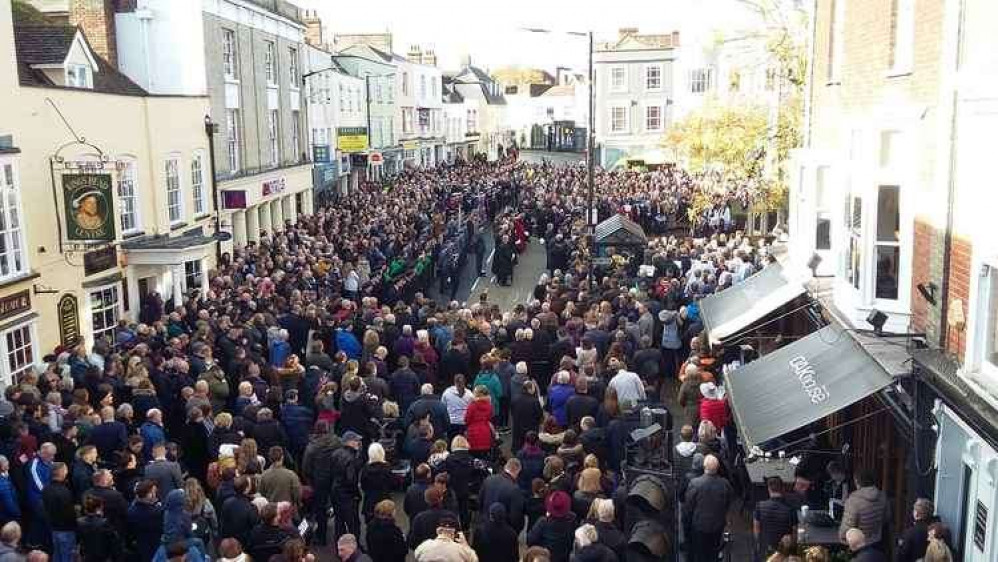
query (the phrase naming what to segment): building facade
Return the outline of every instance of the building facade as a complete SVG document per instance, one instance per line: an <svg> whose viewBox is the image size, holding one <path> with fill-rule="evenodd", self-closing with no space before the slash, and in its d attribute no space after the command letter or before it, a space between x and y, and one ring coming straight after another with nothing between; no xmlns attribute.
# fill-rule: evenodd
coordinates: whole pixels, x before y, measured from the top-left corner
<svg viewBox="0 0 998 562"><path fill-rule="evenodd" d="M988 223L996 195L989 185L989 134L998 122L998 47L993 30L998 23L998 6L981 0L866 2L819 0L812 18L812 37L804 149L795 154L790 202L791 258L800 264L819 256L816 273L827 278L826 302L837 311L846 327L862 327L871 311L886 314L885 331L906 334L922 343L911 351L910 374L898 380L900 434L908 436L910 462L906 476L918 494L934 498L938 516L953 530L955 555L968 562L996 559L994 512L998 507L998 417L996 330L998 245Z"/></svg>
<svg viewBox="0 0 998 562"><path fill-rule="evenodd" d="M363 162L358 162L366 171L369 179L382 179L401 170L402 164L401 158L402 154L396 130L397 118L395 78L396 67L371 53L365 53L365 47L360 46L354 49L334 55L334 60L347 74L363 81L364 108L369 135L369 148Z"/></svg>
<svg viewBox="0 0 998 562"><path fill-rule="evenodd" d="M596 88L595 139L599 149L599 163L607 168L622 158L659 149L669 124L673 121L672 108L674 97L674 66L679 45L679 32L663 35L641 35L636 28L620 29L617 40L598 43L595 48L594 59Z"/></svg>
<svg viewBox="0 0 998 562"><path fill-rule="evenodd" d="M138 320L144 296L155 292L176 303L193 291L207 288L207 272L215 265L214 206L204 121L210 103L206 96L152 96L98 55L79 28L66 26L12 26L9 3L0 4L0 60L9 61L0 73L0 88L7 102L0 111L0 194L3 198L3 251L0 257L0 382L6 385L56 347L114 337L120 319ZM76 185L86 186L85 192L72 191Z"/></svg>
<svg viewBox="0 0 998 562"><path fill-rule="evenodd" d="M498 159L513 143L515 135L510 123L507 103L499 83L491 77L483 70L475 66L468 60L463 68L449 77L452 86L467 104L467 128L469 133L478 133L478 145L474 152L483 154L490 160Z"/></svg>

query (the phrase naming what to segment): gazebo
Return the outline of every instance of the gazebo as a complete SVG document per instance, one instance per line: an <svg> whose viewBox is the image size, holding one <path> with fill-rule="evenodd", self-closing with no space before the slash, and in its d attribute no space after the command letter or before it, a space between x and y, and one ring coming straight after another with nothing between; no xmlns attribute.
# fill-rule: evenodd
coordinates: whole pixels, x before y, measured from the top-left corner
<svg viewBox="0 0 998 562"><path fill-rule="evenodd" d="M647 244L647 238L642 227L621 214L616 214L595 227L595 256L602 258L609 258L614 253L626 253L639 256Z"/></svg>

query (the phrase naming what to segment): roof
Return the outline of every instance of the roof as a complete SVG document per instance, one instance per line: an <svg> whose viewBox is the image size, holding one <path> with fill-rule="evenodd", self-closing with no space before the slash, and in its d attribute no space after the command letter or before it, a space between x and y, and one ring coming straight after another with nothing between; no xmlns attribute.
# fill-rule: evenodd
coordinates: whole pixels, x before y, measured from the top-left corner
<svg viewBox="0 0 998 562"><path fill-rule="evenodd" d="M623 215L616 214L597 225L595 229L595 238L597 243L606 244L644 244L647 240L645 233L641 227Z"/></svg>
<svg viewBox="0 0 998 562"><path fill-rule="evenodd" d="M138 237L124 241L120 246L127 251L160 250L182 250L207 245L216 241L214 237L204 235L202 229L198 228L182 235L172 237L165 235L146 236Z"/></svg>
<svg viewBox="0 0 998 562"><path fill-rule="evenodd" d="M679 32L674 32L670 34L648 34L626 33L619 37L614 41L600 42L596 47L596 51L619 51L636 50L659 49L673 49L679 47Z"/></svg>
<svg viewBox="0 0 998 562"><path fill-rule="evenodd" d="M559 85L547 88L541 95L545 97L554 96L575 96L575 86L569 85Z"/></svg>
<svg viewBox="0 0 998 562"><path fill-rule="evenodd" d="M876 393L892 383L892 377L841 328L830 325L754 361L728 372L725 387L741 436L750 445L772 448L774 439L806 426Z"/></svg>
<svg viewBox="0 0 998 562"><path fill-rule="evenodd" d="M58 25L16 25L14 30L19 82L23 86L63 88L53 82L35 65L62 65L67 58L78 32L85 43L90 55L96 63L97 71L93 73L93 90L84 90L115 94L145 96L147 92L126 76L113 67L105 60L95 53L78 27ZM68 89L81 90L81 88L64 87Z"/></svg>
<svg viewBox="0 0 998 562"><path fill-rule="evenodd" d="M542 95L549 89L553 87L549 84L529 84L529 97L537 97Z"/></svg>

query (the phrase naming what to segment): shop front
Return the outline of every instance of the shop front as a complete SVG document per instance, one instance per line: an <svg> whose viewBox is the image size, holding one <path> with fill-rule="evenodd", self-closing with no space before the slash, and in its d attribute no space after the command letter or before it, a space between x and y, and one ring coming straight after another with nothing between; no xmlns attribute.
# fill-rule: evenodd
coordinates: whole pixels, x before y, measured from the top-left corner
<svg viewBox="0 0 998 562"><path fill-rule="evenodd" d="M311 214L313 207L313 184L312 165L280 169L246 178L219 182L223 230L231 230L233 240L222 248L226 251L260 241L262 237L270 237L273 233L282 231L286 221L295 222L299 214Z"/></svg>

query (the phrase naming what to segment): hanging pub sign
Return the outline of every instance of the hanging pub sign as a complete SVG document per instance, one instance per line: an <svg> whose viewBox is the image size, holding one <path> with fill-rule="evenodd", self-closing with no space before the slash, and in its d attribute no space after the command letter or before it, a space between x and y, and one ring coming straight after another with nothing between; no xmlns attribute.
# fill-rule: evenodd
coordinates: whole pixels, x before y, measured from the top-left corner
<svg viewBox="0 0 998 562"><path fill-rule="evenodd" d="M115 223L113 211L113 199L111 173L82 173L80 174L62 174L67 240L89 242L105 242L115 240Z"/></svg>
<svg viewBox="0 0 998 562"><path fill-rule="evenodd" d="M80 324L78 306L78 300L76 296L72 294L64 294L58 302L57 307L61 344L65 346L71 346L76 344L80 337Z"/></svg>

